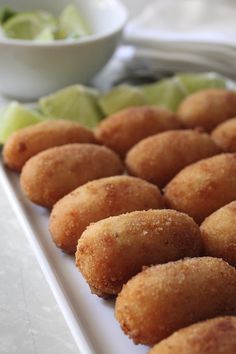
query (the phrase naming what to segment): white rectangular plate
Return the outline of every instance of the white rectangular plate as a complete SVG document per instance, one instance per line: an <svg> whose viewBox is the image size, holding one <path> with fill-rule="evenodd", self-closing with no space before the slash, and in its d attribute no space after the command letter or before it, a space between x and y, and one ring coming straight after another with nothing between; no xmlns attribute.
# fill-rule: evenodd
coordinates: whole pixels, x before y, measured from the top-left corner
<svg viewBox="0 0 236 354"><path fill-rule="evenodd" d="M8 170L4 167L2 161L0 161L0 178L11 204L23 227L26 235L34 251L43 272L51 288L78 346L81 354L147 354L148 348L144 346L135 346L123 333L114 317L114 302L101 299L91 294L89 288L76 268L74 262L74 258L64 254L60 250L56 248L51 239L48 229L48 224L49 212L45 209L36 206L29 202L23 195L20 189L19 182L19 176L15 173Z"/></svg>

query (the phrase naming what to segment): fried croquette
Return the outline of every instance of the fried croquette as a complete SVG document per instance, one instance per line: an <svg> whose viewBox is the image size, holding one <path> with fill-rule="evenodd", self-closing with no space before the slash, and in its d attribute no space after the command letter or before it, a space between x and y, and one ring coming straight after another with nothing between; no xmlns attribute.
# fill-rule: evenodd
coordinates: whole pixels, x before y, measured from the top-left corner
<svg viewBox="0 0 236 354"><path fill-rule="evenodd" d="M118 294L124 284L134 275L141 271L143 266L165 263L169 261L174 261L186 257L190 257L199 256L201 251L201 238L198 225L190 217L185 214L165 209L167 210L159 210L137 211L108 218L97 222L89 226L84 232L79 240L76 255L76 264L89 285L93 293L105 297Z"/></svg>
<svg viewBox="0 0 236 354"><path fill-rule="evenodd" d="M192 94L185 98L178 109L178 115L181 122L188 128L202 127L208 132L212 131L215 127L228 119L232 118L236 116L236 92L230 91L229 90L212 88L200 91Z"/></svg>
<svg viewBox="0 0 236 354"><path fill-rule="evenodd" d="M123 172L123 166L119 157L111 150L103 146L88 144L69 144L58 147L54 147L41 152L28 160L22 170L20 181L23 192L32 202L50 208L60 199L79 186L98 178L120 174Z"/></svg>
<svg viewBox="0 0 236 354"><path fill-rule="evenodd" d="M221 124L214 129L211 135L212 138L218 146L222 148L223 151L228 152L236 152L236 118L233 118Z"/></svg>
<svg viewBox="0 0 236 354"><path fill-rule="evenodd" d="M132 338L135 343L153 345L166 338L178 330L194 323L219 316L232 315L236 315L236 269L221 259L209 257L191 258L165 264L153 266L138 274L128 281L116 299L115 314L124 332Z"/></svg>
<svg viewBox="0 0 236 354"><path fill-rule="evenodd" d="M195 130L178 130L174 131L167 131L144 139L134 146L128 153L126 157L126 165L130 174L144 179L152 183L156 184L161 188L165 186L179 171L188 165L199 160L215 155L221 152L221 150L214 142L208 134Z"/></svg>
<svg viewBox="0 0 236 354"><path fill-rule="evenodd" d="M200 223L208 216L221 207L236 199L236 154L232 154L222 154L206 159L197 162L191 165L186 167L173 178L165 188L165 200L169 208L184 212L193 217L196 222Z"/></svg>
<svg viewBox="0 0 236 354"><path fill-rule="evenodd" d="M17 171L20 171L27 160L38 153L52 147L73 143L96 143L96 140L92 131L80 125L79 123L67 120L48 120L43 122L21 129L11 135L4 146L3 153L4 163L10 168Z"/></svg>
<svg viewBox="0 0 236 354"><path fill-rule="evenodd" d="M75 253L78 240L86 228L89 224L109 217L137 210L141 210L156 209L164 207L163 199L158 188L151 184L138 178L126 176L114 176L116 177L105 178L90 182L72 192L59 201L54 207L51 214L49 227L53 240L57 247L68 253Z"/></svg>
<svg viewBox="0 0 236 354"><path fill-rule="evenodd" d="M177 129L181 127L176 115L164 108L158 107L141 106L139 107L134 107L128 108L112 115L103 120L98 126L96 132L96 136L98 140L115 151L122 156L125 156L126 152L134 145L141 140L147 137L163 131Z"/></svg>
<svg viewBox="0 0 236 354"><path fill-rule="evenodd" d="M227 316L208 320L194 324L178 331L152 348L149 352L149 354L236 354L236 317L232 316Z"/></svg>
<svg viewBox="0 0 236 354"><path fill-rule="evenodd" d="M202 238L204 244L205 254L210 256L222 258L232 265L236 267L236 200L218 210L208 217L204 221L201 226L201 230Z"/></svg>

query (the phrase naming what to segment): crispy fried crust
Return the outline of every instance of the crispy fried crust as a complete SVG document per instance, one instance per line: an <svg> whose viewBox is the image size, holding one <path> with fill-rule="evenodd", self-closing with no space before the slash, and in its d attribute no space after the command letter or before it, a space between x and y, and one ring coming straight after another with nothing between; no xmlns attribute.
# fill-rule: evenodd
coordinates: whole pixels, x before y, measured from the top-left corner
<svg viewBox="0 0 236 354"><path fill-rule="evenodd" d="M204 221L201 226L201 232L205 250L205 254L210 256L223 258L228 262L234 266L236 266L236 200L218 210L208 217Z"/></svg>
<svg viewBox="0 0 236 354"><path fill-rule="evenodd" d="M185 328L175 333L152 348L149 352L149 354L236 354L236 317L232 316L226 316L213 319L198 323Z"/></svg>
<svg viewBox="0 0 236 354"><path fill-rule="evenodd" d="M123 166L121 161L118 156L114 152L107 148L102 146L90 144L69 144L58 147L51 148L36 155L27 161L22 170L20 181L23 192L32 202L50 208L61 198L79 186L95 179L119 174L123 172Z"/></svg>
<svg viewBox="0 0 236 354"><path fill-rule="evenodd" d="M125 156L126 152L134 145L141 140L147 137L166 130L171 130L180 128L181 126L175 114L163 108L158 107L139 106L141 107L134 107L128 108L112 115L103 120L97 128L96 133L98 140L115 151L122 156Z"/></svg>
<svg viewBox="0 0 236 354"><path fill-rule="evenodd" d="M202 127L208 132L212 131L215 127L223 122L228 119L232 118L236 116L236 92L230 91L223 89L206 89L208 90L203 90L188 96L180 105L178 111L178 115L180 120L185 126L189 128Z"/></svg>
<svg viewBox="0 0 236 354"><path fill-rule="evenodd" d="M132 148L128 153L126 159L126 165L130 174L144 179L156 184L161 188L165 186L179 171L188 165L199 160L215 155L221 152L221 150L213 141L208 134L197 130L178 130L174 131L168 131L147 138L141 141Z"/></svg>
<svg viewBox="0 0 236 354"><path fill-rule="evenodd" d="M47 120L47 121L40 123L21 129L10 136L3 149L3 156L5 164L10 168L17 171L20 171L27 160L38 153L52 147L72 143L96 143L96 140L92 131L80 125L79 123L67 120Z"/></svg>
<svg viewBox="0 0 236 354"><path fill-rule="evenodd" d="M221 154L210 158L199 161L185 168L174 177L165 188L165 198L167 205L171 208L184 212L193 217L197 223L201 223L205 218L218 209L236 199L236 154Z"/></svg>
<svg viewBox="0 0 236 354"><path fill-rule="evenodd" d="M151 184L138 178L126 176L114 176L116 177L105 178L88 183L72 192L72 193L65 197L56 204L53 209L50 218L50 231L55 244L64 251L70 253L75 253L78 239L89 224L111 216L119 215L128 212L138 210L158 209L164 207L163 199L158 188Z"/></svg>
<svg viewBox="0 0 236 354"><path fill-rule="evenodd" d="M236 118L233 118L221 124L214 129L211 135L213 140L215 141L218 146L222 148L223 151L228 152L236 152Z"/></svg>
<svg viewBox="0 0 236 354"><path fill-rule="evenodd" d="M132 338L135 343L139 343L153 345L166 338L174 332L184 327L203 320L219 316L232 315L236 315L236 270L227 263L220 259L208 257L181 260L161 265L153 266L145 270L132 278L123 288L116 301L115 314L124 332Z"/></svg>
<svg viewBox="0 0 236 354"><path fill-rule="evenodd" d="M79 240L76 255L76 264L92 289L96 294L104 296L115 295L119 293L123 284L127 282L131 277L141 271L143 266L147 266L177 260L188 256L189 257L199 256L201 251L201 238L199 228L192 218L182 213L177 212L173 210L150 210L146 211L137 211L116 216L111 217L97 222L89 226L84 232Z"/></svg>

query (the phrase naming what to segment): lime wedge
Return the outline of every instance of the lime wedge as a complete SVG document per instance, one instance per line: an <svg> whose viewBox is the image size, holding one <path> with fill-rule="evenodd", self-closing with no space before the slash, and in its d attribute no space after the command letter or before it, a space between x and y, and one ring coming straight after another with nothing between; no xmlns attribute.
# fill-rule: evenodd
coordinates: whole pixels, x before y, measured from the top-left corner
<svg viewBox="0 0 236 354"><path fill-rule="evenodd" d="M188 73L190 74L181 74L177 75L177 77L184 88L188 94L190 94L200 90L202 90L210 88L227 88L227 79L221 76L214 73L208 73L194 74Z"/></svg>
<svg viewBox="0 0 236 354"><path fill-rule="evenodd" d="M34 40L38 42L50 42L54 40L54 32L52 28L46 28L40 32L39 35L36 36Z"/></svg>
<svg viewBox="0 0 236 354"><path fill-rule="evenodd" d="M56 38L59 39L64 39L69 38L73 39L78 38L82 36L90 34L89 26L88 25L84 19L80 14L78 10L74 5L70 4L70 5L66 6L62 12L59 18L59 23L58 30L56 34Z"/></svg>
<svg viewBox="0 0 236 354"><path fill-rule="evenodd" d="M140 88L131 86L125 84L116 87L111 90L100 96L99 103L102 110L105 115L110 115L123 109L129 107L134 106L138 106L147 104L147 101L143 92Z"/></svg>
<svg viewBox="0 0 236 354"><path fill-rule="evenodd" d="M183 86L180 84L179 80L174 77L173 78L160 80L159 82L152 84L143 86L143 90L149 105L155 105L162 106L175 112L177 108L182 100L186 97L187 93Z"/></svg>
<svg viewBox="0 0 236 354"><path fill-rule="evenodd" d="M3 25L3 29L7 37L15 39L21 39L30 40L34 39L42 33L46 28L50 28L52 31L56 31L56 21L54 17L48 13L43 11L37 11L30 13L20 13L11 18Z"/></svg>
<svg viewBox="0 0 236 354"><path fill-rule="evenodd" d="M44 119L36 112L28 109L16 102L11 102L8 106L4 107L0 110L0 144L5 143L10 134L17 130L25 127L39 122Z"/></svg>
<svg viewBox="0 0 236 354"><path fill-rule="evenodd" d="M0 24L3 24L4 23L12 17L16 15L18 13L10 8L6 7L0 10Z"/></svg>
<svg viewBox="0 0 236 354"><path fill-rule="evenodd" d="M44 97L39 100L39 106L42 112L46 116L50 116L54 118L58 118L75 120L86 126L90 127L94 127L99 122L102 117L102 114L97 103L98 92L96 90L85 87L81 85L76 85L68 87L48 96Z"/></svg>

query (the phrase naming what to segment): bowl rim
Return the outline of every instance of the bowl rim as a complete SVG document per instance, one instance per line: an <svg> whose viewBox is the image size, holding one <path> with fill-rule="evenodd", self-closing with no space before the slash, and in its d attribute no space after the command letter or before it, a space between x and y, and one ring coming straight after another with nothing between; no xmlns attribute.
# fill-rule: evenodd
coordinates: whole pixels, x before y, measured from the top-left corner
<svg viewBox="0 0 236 354"><path fill-rule="evenodd" d="M67 40L64 39L60 40L56 40L49 42L37 42L32 40L12 39L6 37L0 38L0 45L15 46L23 47L42 48L64 47L64 46L68 47L77 46L82 46L88 43L90 43L108 38L122 31L127 23L129 17L129 13L126 6L119 0L114 0L120 7L123 13L123 18L120 24L112 30L108 30L101 33L96 33L85 36L79 39Z"/></svg>

